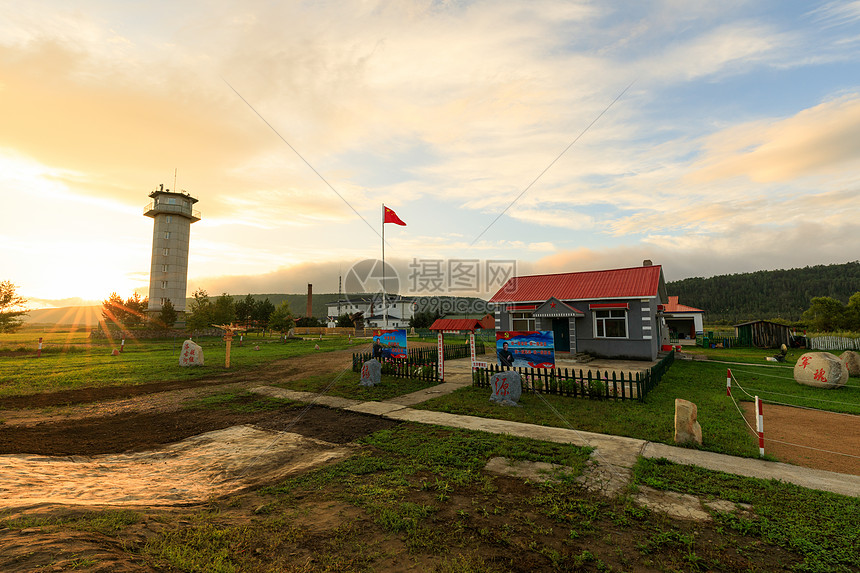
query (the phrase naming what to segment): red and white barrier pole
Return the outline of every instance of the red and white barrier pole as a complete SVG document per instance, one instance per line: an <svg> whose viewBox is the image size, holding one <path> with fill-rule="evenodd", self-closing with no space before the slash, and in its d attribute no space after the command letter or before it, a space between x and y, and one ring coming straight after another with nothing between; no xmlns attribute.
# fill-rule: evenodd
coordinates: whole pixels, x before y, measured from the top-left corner
<svg viewBox="0 0 860 573"><path fill-rule="evenodd" d="M121 343L120 352L121 354L124 350L125 339L121 339Z"/></svg>
<svg viewBox="0 0 860 573"><path fill-rule="evenodd" d="M731 373L730 369L727 369L727 378L726 395L730 397L732 396L731 391Z"/></svg>
<svg viewBox="0 0 860 573"><path fill-rule="evenodd" d="M42 344L43 338L41 337L39 337L38 342L37 358L40 357L41 357L42 349Z"/></svg>
<svg viewBox="0 0 860 573"><path fill-rule="evenodd" d="M762 403L758 396L755 396L755 404L757 415L757 428L759 443L760 456L764 456L763 418L763 414Z"/></svg>

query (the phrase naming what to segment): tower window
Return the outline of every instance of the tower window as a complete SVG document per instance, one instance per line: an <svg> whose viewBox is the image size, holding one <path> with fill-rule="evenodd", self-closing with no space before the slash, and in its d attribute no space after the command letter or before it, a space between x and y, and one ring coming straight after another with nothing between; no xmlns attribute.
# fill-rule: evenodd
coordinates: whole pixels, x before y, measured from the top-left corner
<svg viewBox="0 0 860 573"><path fill-rule="evenodd" d="M164 248L163 250L163 254L164 256L168 256L169 254L169 248Z"/></svg>
<svg viewBox="0 0 860 573"><path fill-rule="evenodd" d="M161 281L161 287L162 289L166 289L167 287L167 281Z"/></svg>
<svg viewBox="0 0 860 573"><path fill-rule="evenodd" d="M169 239L170 237L170 233L169 231L165 231L164 236L165 239Z"/></svg>
<svg viewBox="0 0 860 573"><path fill-rule="evenodd" d="M167 264L163 264L162 267L162 272L168 272L168 266Z"/></svg>
<svg viewBox="0 0 860 573"><path fill-rule="evenodd" d="M168 215L166 217L166 223L170 223L171 221L171 217L172 216Z"/></svg>

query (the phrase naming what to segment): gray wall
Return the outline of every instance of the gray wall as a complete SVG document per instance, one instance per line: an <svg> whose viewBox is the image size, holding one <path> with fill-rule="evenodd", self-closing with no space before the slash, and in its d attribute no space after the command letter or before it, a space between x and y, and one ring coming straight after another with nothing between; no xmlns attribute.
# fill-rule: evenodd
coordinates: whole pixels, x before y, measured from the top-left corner
<svg viewBox="0 0 860 573"><path fill-rule="evenodd" d="M570 319L571 326L570 330L571 352L585 352L600 357L624 359L655 360L661 345L662 329L662 320L657 314L657 307L660 302L657 298L637 299L574 301L570 304L586 314L583 318ZM620 303L628 303L627 318L628 339L614 339L594 338L594 313L588 308L590 304L598 304L607 302ZM509 313L496 309L496 331L511 330L511 321ZM552 330L552 320L536 318L536 326L537 330Z"/></svg>

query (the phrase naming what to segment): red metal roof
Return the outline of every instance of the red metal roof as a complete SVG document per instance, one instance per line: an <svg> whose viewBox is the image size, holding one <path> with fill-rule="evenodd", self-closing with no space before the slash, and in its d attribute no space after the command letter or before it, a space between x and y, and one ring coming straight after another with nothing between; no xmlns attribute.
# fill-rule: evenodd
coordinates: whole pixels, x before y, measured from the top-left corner
<svg viewBox="0 0 860 573"><path fill-rule="evenodd" d="M513 277L491 298L489 302L543 302L554 296L562 301L616 298L657 297L663 269L658 265L620 269Z"/></svg>
<svg viewBox="0 0 860 573"><path fill-rule="evenodd" d="M430 330L460 330L471 331L482 328L481 321L474 319L438 319L430 326Z"/></svg>
<svg viewBox="0 0 860 573"><path fill-rule="evenodd" d="M664 311L669 313L686 312L704 312L703 310L678 303L679 297L677 296L668 296L668 302L665 306Z"/></svg>

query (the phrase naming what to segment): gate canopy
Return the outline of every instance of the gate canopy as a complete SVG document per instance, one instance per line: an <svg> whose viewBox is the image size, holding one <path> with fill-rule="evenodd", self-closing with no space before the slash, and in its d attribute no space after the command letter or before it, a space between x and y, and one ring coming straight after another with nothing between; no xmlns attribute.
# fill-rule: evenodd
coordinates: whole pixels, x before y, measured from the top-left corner
<svg viewBox="0 0 860 573"><path fill-rule="evenodd" d="M437 319L429 328L430 330L437 331L466 331L473 332L478 329L481 329L481 321L476 319Z"/></svg>

